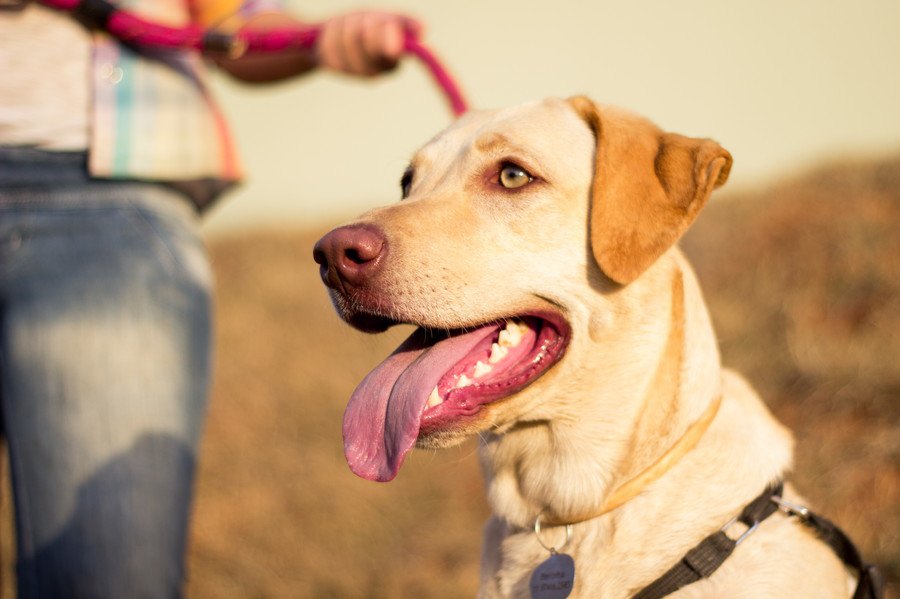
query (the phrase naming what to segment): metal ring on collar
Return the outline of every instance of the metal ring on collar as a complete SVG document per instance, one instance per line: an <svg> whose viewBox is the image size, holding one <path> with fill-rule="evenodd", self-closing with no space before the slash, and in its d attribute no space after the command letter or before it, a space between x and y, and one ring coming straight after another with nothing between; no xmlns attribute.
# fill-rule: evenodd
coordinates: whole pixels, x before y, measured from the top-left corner
<svg viewBox="0 0 900 599"><path fill-rule="evenodd" d="M539 544L546 550L553 554L554 554L566 547L571 540L572 536L573 527L570 523L565 525L566 533L566 538L562 545L557 548L546 545L541 538L541 516L538 515L534 524L534 532Z"/></svg>

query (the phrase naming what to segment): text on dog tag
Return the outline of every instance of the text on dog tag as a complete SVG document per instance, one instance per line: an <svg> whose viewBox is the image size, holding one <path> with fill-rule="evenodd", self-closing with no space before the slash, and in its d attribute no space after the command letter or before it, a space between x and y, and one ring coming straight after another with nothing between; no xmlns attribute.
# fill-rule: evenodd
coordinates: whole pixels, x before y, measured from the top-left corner
<svg viewBox="0 0 900 599"><path fill-rule="evenodd" d="M549 558L542 563L533 571L530 582L531 595L532 599L566 599L572 591L574 582L575 568L573 558L566 554L553 553Z"/></svg>

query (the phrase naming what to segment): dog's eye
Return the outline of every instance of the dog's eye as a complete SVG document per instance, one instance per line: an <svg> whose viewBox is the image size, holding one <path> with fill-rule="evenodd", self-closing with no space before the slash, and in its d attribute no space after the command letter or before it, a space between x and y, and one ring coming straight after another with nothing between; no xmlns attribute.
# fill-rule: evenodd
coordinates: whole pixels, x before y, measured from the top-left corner
<svg viewBox="0 0 900 599"><path fill-rule="evenodd" d="M414 174L413 169L410 167L406 169L406 170L402 176L400 183L402 196L400 197L403 199L407 198L409 194Z"/></svg>
<svg viewBox="0 0 900 599"><path fill-rule="evenodd" d="M531 182L533 178L527 171L515 164L511 163L504 163L501 167L499 174L499 182L504 188L511 189L519 188Z"/></svg>

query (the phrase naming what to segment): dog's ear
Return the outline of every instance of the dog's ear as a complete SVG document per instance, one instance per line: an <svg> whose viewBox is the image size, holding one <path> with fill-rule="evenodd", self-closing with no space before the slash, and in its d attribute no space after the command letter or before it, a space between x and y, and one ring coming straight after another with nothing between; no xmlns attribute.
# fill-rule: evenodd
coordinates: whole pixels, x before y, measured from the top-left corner
<svg viewBox="0 0 900 599"><path fill-rule="evenodd" d="M726 182L732 163L731 155L713 140L697 139L664 132L645 119L626 113L600 107L584 96L569 98L569 103L593 131L597 140L590 220L590 236L593 255L602 271L615 282L625 285L635 279L676 242L691 224L713 190Z"/></svg>

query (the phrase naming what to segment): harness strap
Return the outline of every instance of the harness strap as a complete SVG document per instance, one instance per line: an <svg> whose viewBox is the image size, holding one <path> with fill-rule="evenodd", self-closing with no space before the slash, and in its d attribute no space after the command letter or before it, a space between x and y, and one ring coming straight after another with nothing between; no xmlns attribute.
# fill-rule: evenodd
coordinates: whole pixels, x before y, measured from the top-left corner
<svg viewBox="0 0 900 599"><path fill-rule="evenodd" d="M808 511L806 517L800 516L802 522L814 530L818 537L829 546L842 561L856 571L858 576L857 587L852 599L877 599L882 597L884 584L882 576L877 567L864 561L857 548L845 533L829 520Z"/></svg>
<svg viewBox="0 0 900 599"><path fill-rule="evenodd" d="M783 484L779 481L776 485L767 487L765 491L746 506L738 517L727 524L720 530L704 539L687 553L683 558L665 573L634 596L634 599L655 599L664 597L689 584L708 577L719 568L724 561L729 557L739 543L765 519L779 508L769 498L774 494L781 495ZM737 520L748 527L747 531L735 540L724 533Z"/></svg>
<svg viewBox="0 0 900 599"><path fill-rule="evenodd" d="M745 507L739 516L726 524L722 529L704 539L687 553L682 559L666 572L635 595L632 599L660 599L689 584L708 577L718 569L740 543L758 527L760 523L780 508L789 516L798 517L803 524L811 528L822 541L826 543L845 564L857 572L858 580L853 599L881 599L883 595L883 580L879 571L874 565L864 562L858 550L849 538L835 525L826 519L814 514L804 507L794 505L782 500L783 483L779 481L772 485ZM741 522L749 528L734 540L725 533L735 522Z"/></svg>

